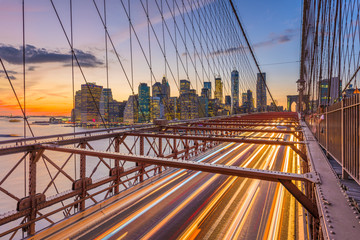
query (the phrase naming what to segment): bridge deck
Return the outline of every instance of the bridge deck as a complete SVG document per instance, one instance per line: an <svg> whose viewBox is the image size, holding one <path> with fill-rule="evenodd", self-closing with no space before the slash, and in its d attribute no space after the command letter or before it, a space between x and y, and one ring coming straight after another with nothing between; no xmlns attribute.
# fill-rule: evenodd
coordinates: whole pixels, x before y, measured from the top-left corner
<svg viewBox="0 0 360 240"><path fill-rule="evenodd" d="M320 175L321 183L317 184L316 191L317 201L323 233L331 239L358 239L360 235L360 227L359 220L360 218L355 208L346 197L343 190L340 187L340 182L336 174L330 165L322 150L309 129L303 121L301 124L304 130L304 136L307 147L310 167Z"/></svg>

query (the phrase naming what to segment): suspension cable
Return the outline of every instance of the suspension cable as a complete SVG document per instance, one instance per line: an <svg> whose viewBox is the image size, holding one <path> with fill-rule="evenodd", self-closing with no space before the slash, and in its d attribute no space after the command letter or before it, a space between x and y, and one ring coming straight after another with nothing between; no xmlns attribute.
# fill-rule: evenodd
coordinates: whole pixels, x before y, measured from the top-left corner
<svg viewBox="0 0 360 240"><path fill-rule="evenodd" d="M88 90L91 96L92 100L97 112L98 113L105 128L106 129L109 131L109 129L107 125L104 120L103 116L101 115L99 107L96 103L95 97L94 96L92 92L88 82L86 78L80 63L75 52L70 40L59 15L57 10L53 2L53 0L50 0L51 4L56 15L60 25L62 29L69 46L70 46L71 52L77 64L83 78L86 84Z"/></svg>
<svg viewBox="0 0 360 240"><path fill-rule="evenodd" d="M232 0L229 0L230 4L231 4L232 8L242 32L248 47L251 54L255 63L259 73L261 77L261 79L267 90L271 98L273 103L277 110L278 112L279 110L279 109L271 93L263 76L262 72L258 63L251 45L248 39L244 29L238 16L237 12L235 8Z"/></svg>

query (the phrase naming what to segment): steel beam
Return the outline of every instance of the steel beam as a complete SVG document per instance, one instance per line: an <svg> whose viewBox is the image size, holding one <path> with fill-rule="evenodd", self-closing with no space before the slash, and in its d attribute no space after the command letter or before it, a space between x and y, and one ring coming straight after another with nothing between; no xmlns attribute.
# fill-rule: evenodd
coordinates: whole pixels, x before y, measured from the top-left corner
<svg viewBox="0 0 360 240"><path fill-rule="evenodd" d="M88 156L98 157L114 159L119 159L132 162L137 162L145 164L166 166L179 168L183 168L192 170L209 172L242 177L253 178L263 180L279 182L279 180L298 180L313 183L319 181L311 173L303 174L287 173L276 171L265 170L244 168L235 166L229 166L199 162L178 160L166 158L135 155L118 153L116 152L108 152L77 148L73 147L64 147L55 145L45 144L42 145L43 149L61 152L78 154Z"/></svg>
<svg viewBox="0 0 360 240"><path fill-rule="evenodd" d="M230 137L221 137L209 135L210 136L202 136L190 135L182 134L180 133L176 135L170 134L166 134L160 133L162 134L154 133L126 133L126 135L131 136L141 136L162 138L177 139L191 140L206 141L230 142L241 143L258 144L279 145L285 146L289 146L297 144L304 144L304 142L289 141L269 140L264 140L254 139Z"/></svg>
<svg viewBox="0 0 360 240"><path fill-rule="evenodd" d="M170 126L165 128L169 129L173 129L192 130L213 131L221 131L240 132L255 132L274 133L294 134L298 133L296 132L301 132L301 130L288 130L270 129L266 129L246 128L236 128L222 127L224 128L216 127L204 127L196 126L198 127L176 126Z"/></svg>
<svg viewBox="0 0 360 240"><path fill-rule="evenodd" d="M212 120L208 120L205 122L225 122L242 123L251 123L249 122L256 123L274 123L274 121L278 121L279 123L290 124L298 124L298 120L285 120L277 118L259 119L251 119L241 118L239 119L230 119Z"/></svg>
<svg viewBox="0 0 360 240"><path fill-rule="evenodd" d="M317 205L302 192L298 189L298 187L289 180L285 180L279 179L279 182L294 196L297 201L301 203L306 210L309 211L310 214L317 219L319 218L319 214L318 212Z"/></svg>
<svg viewBox="0 0 360 240"><path fill-rule="evenodd" d="M278 126L290 128L296 128L297 126L291 124L287 124L277 123L276 124L272 123L267 124L265 123L244 123L228 122L225 121L221 122L198 122L190 124L193 126L199 125L208 126L225 126L242 127L246 127L250 126L255 127L278 127Z"/></svg>
<svg viewBox="0 0 360 240"><path fill-rule="evenodd" d="M305 196L291 181L296 180L302 181L308 183L314 183L320 180L310 173L304 174L298 174L275 171L245 168L234 166L230 166L215 164L200 162L188 161L154 157L131 155L126 155L118 153L97 151L85 149L81 149L72 147L64 147L53 145L43 145L43 148L49 150L83 155L115 159L121 159L126 161L137 162L145 164L149 164L165 166L213 173L241 177L263 180L275 182L279 182L284 185L284 186L316 219L318 216L316 205L312 203L310 199Z"/></svg>
<svg viewBox="0 0 360 240"><path fill-rule="evenodd" d="M128 133L125 135L132 136L136 136L155 137L159 138L180 139L189 140L206 141L229 142L241 143L256 144L279 145L292 147L290 148L295 151L304 161L307 161L307 157L305 153L304 153L296 147L296 144L304 144L304 142L287 141L271 140L264 140L254 139L242 138L226 137L210 136L212 135L206 136L201 136L181 134L181 133L177 135L171 134L146 133Z"/></svg>

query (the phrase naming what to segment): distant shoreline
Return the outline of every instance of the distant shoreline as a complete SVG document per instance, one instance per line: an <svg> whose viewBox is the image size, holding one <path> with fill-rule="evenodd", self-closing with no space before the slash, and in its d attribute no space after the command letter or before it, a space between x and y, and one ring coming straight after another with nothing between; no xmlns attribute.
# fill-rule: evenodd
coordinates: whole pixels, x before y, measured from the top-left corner
<svg viewBox="0 0 360 240"><path fill-rule="evenodd" d="M70 118L70 116L58 116L42 115L40 116L36 115L32 116L34 115L31 115L27 116L27 118L34 117L50 117L65 118ZM15 115L11 116L7 115L0 115L0 118L23 118L23 116L19 115Z"/></svg>

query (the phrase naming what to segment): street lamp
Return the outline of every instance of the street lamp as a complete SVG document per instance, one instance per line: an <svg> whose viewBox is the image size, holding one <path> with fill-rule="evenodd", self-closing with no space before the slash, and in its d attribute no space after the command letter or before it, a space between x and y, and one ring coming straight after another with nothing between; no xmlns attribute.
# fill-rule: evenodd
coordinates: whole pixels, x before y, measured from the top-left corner
<svg viewBox="0 0 360 240"><path fill-rule="evenodd" d="M297 85L297 89L299 93L299 102L298 111L301 113L303 113L304 94L305 86L305 81L304 79L300 79L296 81Z"/></svg>

